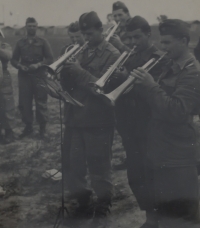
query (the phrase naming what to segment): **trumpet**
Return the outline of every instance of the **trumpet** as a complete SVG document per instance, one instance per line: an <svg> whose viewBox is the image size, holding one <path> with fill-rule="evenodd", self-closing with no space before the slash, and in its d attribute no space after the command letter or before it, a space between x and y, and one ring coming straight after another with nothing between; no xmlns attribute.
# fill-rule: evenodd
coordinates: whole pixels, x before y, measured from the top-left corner
<svg viewBox="0 0 200 228"><path fill-rule="evenodd" d="M64 64L67 60L72 61L83 49L88 44L86 43L82 46L78 45L80 44L71 45L67 48L64 54L56 61L50 65L42 65L40 68L40 69L42 73L42 79L43 83L41 86L45 87L46 86L48 90L52 91L51 92L50 95L55 94L59 95L65 102L68 102L76 106L84 107L82 106L84 105L74 99L65 91L63 91L61 85L54 79L56 79L56 75L63 69Z"/></svg>
<svg viewBox="0 0 200 228"><path fill-rule="evenodd" d="M130 75L129 75L128 79L124 82L121 85L111 92L107 94L100 94L100 96L107 104L111 106L115 106L116 102L119 98L125 91L129 90L130 86L132 88L133 85L136 80L136 78ZM164 53L161 57L156 60L155 58L150 59L149 61L142 66L142 68L148 72L156 65L162 60L167 53Z"/></svg>
<svg viewBox="0 0 200 228"><path fill-rule="evenodd" d="M114 25L107 29L106 34L108 34L105 39L106 41L110 41L109 40L111 37L111 35L112 37L119 26L120 22L119 22L115 25Z"/></svg>
<svg viewBox="0 0 200 228"><path fill-rule="evenodd" d="M117 70L121 70L126 62L130 56L134 51L136 47L135 45L132 50L128 53L127 51L123 52L119 58L118 58L114 64L110 66L104 75L98 80L94 83L91 83L89 84L96 88L96 92L99 93L103 93L103 89L105 85L111 77L113 73Z"/></svg>

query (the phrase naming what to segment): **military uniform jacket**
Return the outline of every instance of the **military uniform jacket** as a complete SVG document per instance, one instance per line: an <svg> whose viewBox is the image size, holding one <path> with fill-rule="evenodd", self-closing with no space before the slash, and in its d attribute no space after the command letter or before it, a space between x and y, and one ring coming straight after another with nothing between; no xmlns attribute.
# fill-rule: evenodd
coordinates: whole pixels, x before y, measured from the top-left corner
<svg viewBox="0 0 200 228"><path fill-rule="evenodd" d="M11 62L14 67L18 68L18 66L17 66L20 60L20 63L26 66L28 66L31 64L42 63L47 64L51 64L53 61L53 56L51 48L47 40L43 38L36 36L30 39L27 37L22 38L18 41L14 50L13 55ZM37 73L37 69L36 71L32 71L29 73ZM23 73L20 69L19 74Z"/></svg>
<svg viewBox="0 0 200 228"><path fill-rule="evenodd" d="M11 58L12 54L12 49L10 45L2 42L1 44L0 42L0 54L1 74L0 72L2 79L0 83L0 88L1 92L6 93L8 93L12 92L12 82L10 74L7 68L8 68L8 63Z"/></svg>
<svg viewBox="0 0 200 228"><path fill-rule="evenodd" d="M114 122L114 114L113 109L105 104L94 92L93 88L88 84L91 82L95 82L107 71L108 67L112 65L120 55L118 50L114 48L111 44L104 40L100 44L96 49L92 55L88 56L88 51L87 47L79 57L79 60L82 67L83 68L79 74L75 75L70 75L66 73L66 78L65 76L66 83L64 83L69 88L66 88L73 98L84 104L83 108L73 106L72 104L67 105L66 116L66 125L73 127L86 127L113 126Z"/></svg>
<svg viewBox="0 0 200 228"><path fill-rule="evenodd" d="M151 110L147 102L142 97L138 96L138 92L134 87L129 93L125 94L118 100L116 108L116 115L117 121L119 125L126 126L127 130L131 129L132 134L133 134L138 138L142 138L146 137L147 133L147 129L148 123L150 119L151 114ZM158 59L164 53L157 49L153 44L152 46L139 53L136 53L130 56L128 60L125 65L126 69L130 72L134 69L142 66L152 58ZM154 78L156 80L161 73L162 72L162 68L164 64L162 61L161 63L155 66L150 72Z"/></svg>
<svg viewBox="0 0 200 228"><path fill-rule="evenodd" d="M152 111L151 119L149 123L148 132L147 155L149 160L148 164L154 167L174 167L194 165L196 162L197 145L196 138L196 134L193 122L193 115L198 114L200 109L200 81L199 66L192 54L187 60L178 64L174 64L165 70L156 84L156 82L145 88L141 88L140 96L144 98L148 103Z"/></svg>

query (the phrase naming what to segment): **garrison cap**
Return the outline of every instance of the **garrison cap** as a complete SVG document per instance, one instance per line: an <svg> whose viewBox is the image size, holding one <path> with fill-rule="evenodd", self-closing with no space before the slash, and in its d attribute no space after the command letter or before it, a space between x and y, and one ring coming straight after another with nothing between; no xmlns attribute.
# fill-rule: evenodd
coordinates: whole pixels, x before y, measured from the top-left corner
<svg viewBox="0 0 200 228"><path fill-rule="evenodd" d="M187 23L181 20L177 19L167 19L165 20L159 24L159 27L160 35L170 35L174 36L178 38L182 38L184 37L188 38L190 37L189 26Z"/></svg>
<svg viewBox="0 0 200 228"><path fill-rule="evenodd" d="M82 14L79 19L79 25L81 30L83 30L83 31L94 27L95 28L100 28L102 27L102 23L98 16L96 12L92 11L91 12Z"/></svg>
<svg viewBox="0 0 200 228"><path fill-rule="evenodd" d="M145 32L150 32L151 30L151 28L149 24L145 19L140 16L136 16L132 18L131 18L127 21L126 28L128 32L131 32L135 30L140 29Z"/></svg>
<svg viewBox="0 0 200 228"><path fill-rule="evenodd" d="M113 11L115 11L121 9L127 11L128 13L128 9L124 3L120 1L116 1L118 2L113 3L113 9L112 7Z"/></svg>
<svg viewBox="0 0 200 228"><path fill-rule="evenodd" d="M28 17L26 20L26 24L29 23L37 23L36 19L32 17Z"/></svg>
<svg viewBox="0 0 200 228"><path fill-rule="evenodd" d="M80 30L78 21L75 22L70 24L68 30L69 32L74 33L79 31Z"/></svg>

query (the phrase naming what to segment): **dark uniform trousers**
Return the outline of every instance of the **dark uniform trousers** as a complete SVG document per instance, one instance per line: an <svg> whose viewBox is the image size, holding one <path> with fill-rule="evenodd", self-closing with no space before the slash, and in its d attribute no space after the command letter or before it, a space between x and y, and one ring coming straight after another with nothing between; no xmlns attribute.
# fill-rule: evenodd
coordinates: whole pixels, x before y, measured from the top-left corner
<svg viewBox="0 0 200 228"><path fill-rule="evenodd" d="M147 190L148 186L146 186L145 177L145 167L147 137L147 133L146 133L151 111L147 103L142 99L135 94L133 90L124 95L118 102L115 108L117 122L116 127L122 139L122 143L126 152L127 160L127 175L130 187L132 191L136 198L141 210L148 210L149 206L146 200ZM154 58L159 58L162 53L156 47L152 45L151 47L145 50L130 57L126 65L127 70L130 71L136 68L145 64L149 59ZM161 73L160 65L159 67L153 69L153 76L156 77Z"/></svg>
<svg viewBox="0 0 200 228"><path fill-rule="evenodd" d="M35 99L36 111L36 119L39 124L45 124L48 120L47 98L47 92L42 88L44 87L39 86L39 81L36 74L32 74L23 72L23 73L20 72L18 76L19 82L19 109L21 113L22 117L22 121L26 124L32 124L33 122L33 113L32 106L33 98Z"/></svg>
<svg viewBox="0 0 200 228"><path fill-rule="evenodd" d="M10 74L7 70L4 70L3 73L3 81L0 87L0 129L11 129L14 127L15 123L15 104L14 97L13 93L12 82Z"/></svg>
<svg viewBox="0 0 200 228"><path fill-rule="evenodd" d="M196 165L196 157L197 149L196 141L197 137L193 123L193 115L199 113L200 83L198 65L192 55L188 55L188 58L181 65L173 63L169 69L166 69L161 76L158 84L154 83L146 90L140 91L140 95L145 97L152 107L152 116L148 126L147 143L147 154L146 183L148 187L148 205L155 209L159 217L160 228L195 228L200 227L199 218L199 187L197 170ZM181 116L182 112L185 114Z"/></svg>
<svg viewBox="0 0 200 228"><path fill-rule="evenodd" d="M65 154L66 165L65 169L69 171L70 168L70 172L67 172L67 181L69 189L71 192L77 195L84 193L87 188L87 183L85 177L87 173L87 166L90 175L91 181L91 186L94 190L96 194L99 199L106 199L110 200L113 193L113 189L111 181L111 164L112 152L111 148L112 146L114 129L112 127L100 128L74 128L66 127L65 131L64 144L64 150L70 152ZM71 137L71 142L69 142L70 140Z"/></svg>
<svg viewBox="0 0 200 228"><path fill-rule="evenodd" d="M135 129L132 127L128 127L127 124L123 126L121 126L117 125L117 129L119 133L122 138L122 142L125 150L126 151L127 163L127 174L129 185L136 198L138 203L141 210L147 210L147 200L146 202L147 189L145 186L146 182L145 181L145 169L146 147L146 139L143 137L135 137Z"/></svg>

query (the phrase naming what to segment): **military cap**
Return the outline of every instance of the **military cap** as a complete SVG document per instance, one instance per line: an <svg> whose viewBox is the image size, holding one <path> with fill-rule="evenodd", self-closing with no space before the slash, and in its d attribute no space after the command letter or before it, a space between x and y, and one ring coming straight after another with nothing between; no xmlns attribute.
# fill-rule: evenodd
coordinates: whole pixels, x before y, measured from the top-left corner
<svg viewBox="0 0 200 228"><path fill-rule="evenodd" d="M115 11L121 9L122 9L127 12L129 11L125 4L123 2L119 1L118 1L114 3L113 4L113 8L112 6L113 11Z"/></svg>
<svg viewBox="0 0 200 228"><path fill-rule="evenodd" d="M131 32L135 30L140 29L145 32L150 32L151 30L151 28L149 24L145 19L140 16L136 16L134 17L129 19L126 24L126 28L128 32Z"/></svg>
<svg viewBox="0 0 200 228"><path fill-rule="evenodd" d="M95 28L99 28L102 27L102 23L98 16L96 12L92 11L91 12L82 14L79 19L79 23L80 29L84 31L85 30L95 27Z"/></svg>
<svg viewBox="0 0 200 228"><path fill-rule="evenodd" d="M26 24L29 23L37 23L36 19L32 17L28 17L26 20Z"/></svg>
<svg viewBox="0 0 200 228"><path fill-rule="evenodd" d="M187 23L181 20L177 19L167 19L165 20L159 24L159 27L160 35L170 35L174 36L178 38L182 38L184 37L188 38L190 37L189 26Z"/></svg>
<svg viewBox="0 0 200 228"><path fill-rule="evenodd" d="M75 22L70 24L68 30L69 32L74 33L79 31L80 30L78 21Z"/></svg>

